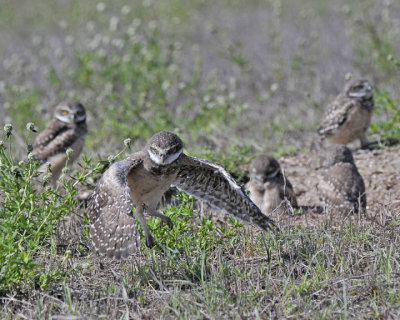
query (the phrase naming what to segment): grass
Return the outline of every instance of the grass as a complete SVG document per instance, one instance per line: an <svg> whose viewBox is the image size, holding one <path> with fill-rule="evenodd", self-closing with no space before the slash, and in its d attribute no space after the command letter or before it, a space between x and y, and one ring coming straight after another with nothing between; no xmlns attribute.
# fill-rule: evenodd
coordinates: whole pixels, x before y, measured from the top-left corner
<svg viewBox="0 0 400 320"><path fill-rule="evenodd" d="M41 180L37 171L38 163L29 156L27 162L16 162L13 157L11 140L12 132L12 126L6 125L4 129L5 140L1 142L0 151L1 176L0 183L2 208L0 212L1 226L3 236L0 244L1 254L0 293L3 295L17 289L20 293L25 293L34 288L46 289L51 282L62 279L64 272L61 268L48 269L39 262L43 259L47 259L56 253L56 246L52 239L51 235L61 217L72 211L75 203L73 199L76 190L71 188L69 183L64 183L66 194L63 198L53 189L48 186L49 174L42 177L43 183L38 182ZM37 184L42 191L38 192L38 186L34 186L35 179Z"/></svg>
<svg viewBox="0 0 400 320"><path fill-rule="evenodd" d="M393 137L399 139L400 137L400 129L398 125L400 120L399 101L390 98L389 93L378 89L376 91L376 102L378 106L375 111L377 115L378 114L383 116L382 120L373 123L370 129L371 132L379 134L379 136L384 137Z"/></svg>
<svg viewBox="0 0 400 320"><path fill-rule="evenodd" d="M143 242L139 253L125 263L99 258L91 248L85 209L77 204L76 195L84 189L91 188L109 163L139 149L154 132L171 129L183 138L188 153L223 164L243 184L247 178L246 164L256 155L265 152L280 156L304 152L326 106L342 85L346 73L360 74L375 81L376 112L369 133L376 137L400 137L398 97L398 33L384 10L394 14L396 4L382 3L381 7L342 1L340 5L327 1L304 0L292 5L282 1L252 1L245 5L237 1L214 3L207 1L183 2L143 1L127 6L121 2L72 1L67 4L43 0L29 11L13 1L7 1L0 13L0 25L7 25L7 32L0 31L0 53L1 57L0 102L4 116L0 121L3 128L0 146L0 259L0 316L5 319L40 318L100 319L143 318L223 319L310 318L317 319L398 317L400 311L399 268L399 212L395 200L384 204L364 218L332 219L307 227L295 222L300 214L280 223L281 234L264 233L199 203L184 193L178 194L179 204L162 209L175 223L171 231L156 218L147 220L157 245L149 250ZM38 164L27 154L34 139L33 125L40 131L51 117L53 106L66 97L80 99L87 107L89 132L81 160L63 174L57 189L48 187L49 175L38 175ZM330 19L330 12L337 12L340 25ZM342 48L338 62L337 46Z"/></svg>

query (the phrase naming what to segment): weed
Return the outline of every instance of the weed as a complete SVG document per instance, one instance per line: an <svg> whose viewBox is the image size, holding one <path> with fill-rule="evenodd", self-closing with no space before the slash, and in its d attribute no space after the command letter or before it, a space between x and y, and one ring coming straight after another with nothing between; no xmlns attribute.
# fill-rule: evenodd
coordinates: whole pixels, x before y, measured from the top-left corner
<svg viewBox="0 0 400 320"><path fill-rule="evenodd" d="M16 161L12 153L12 125L6 125L0 147L0 188L1 192L0 223L2 235L0 242L0 262L1 266L0 281L0 290L2 294L10 292L28 292L34 288L44 289L49 287L53 281L61 279L65 272L60 264L48 271L43 260L53 255L54 251L54 231L61 217L72 211L75 203L73 196L76 191L68 184L63 185L68 196L61 197L57 190L53 189L48 185L50 174L42 175L37 171L39 164L29 154L26 161Z"/></svg>
<svg viewBox="0 0 400 320"><path fill-rule="evenodd" d="M387 138L388 137L400 138L400 129L399 125L400 121L400 116L399 101L391 98L388 92L375 88L375 98L377 106L375 109L375 113L380 116L380 120L372 123L370 127L370 131L377 134L381 137Z"/></svg>

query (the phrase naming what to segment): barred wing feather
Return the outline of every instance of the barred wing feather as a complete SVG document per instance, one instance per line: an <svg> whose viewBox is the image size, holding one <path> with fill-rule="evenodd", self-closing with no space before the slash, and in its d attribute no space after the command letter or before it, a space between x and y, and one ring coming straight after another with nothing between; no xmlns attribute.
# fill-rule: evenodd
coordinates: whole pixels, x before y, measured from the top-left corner
<svg viewBox="0 0 400 320"><path fill-rule="evenodd" d="M212 207L225 210L235 217L247 223L254 223L264 230L273 229L277 229L274 221L264 214L261 211L250 199L227 171L221 166L206 160L188 156L182 155L183 158L180 164L180 169L173 184L179 189L200 199L210 204Z"/></svg>

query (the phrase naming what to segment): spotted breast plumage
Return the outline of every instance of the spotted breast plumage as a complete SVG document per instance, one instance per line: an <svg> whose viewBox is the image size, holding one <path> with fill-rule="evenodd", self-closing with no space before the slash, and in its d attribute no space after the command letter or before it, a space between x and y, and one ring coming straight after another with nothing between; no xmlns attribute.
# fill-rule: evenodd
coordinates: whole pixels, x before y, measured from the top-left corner
<svg viewBox="0 0 400 320"><path fill-rule="evenodd" d="M161 218L171 229L173 226L171 219L164 215L157 209L160 200L165 191L172 185L183 191L209 203L212 207L225 210L237 218L249 223L253 223L265 230L276 228L275 223L261 211L249 198L241 188L224 168L209 161L188 156L183 153L183 144L180 138L174 133L164 131L156 134L151 138L144 149L113 165L106 171L97 186L89 201L88 216L91 223L91 232L94 245L97 250L111 258L125 258L136 251L136 247L137 231L131 208L135 207L135 216L144 229L146 244L149 248L155 244L146 222L144 213ZM117 236L113 230L119 230ZM111 220L111 226L107 223Z"/></svg>

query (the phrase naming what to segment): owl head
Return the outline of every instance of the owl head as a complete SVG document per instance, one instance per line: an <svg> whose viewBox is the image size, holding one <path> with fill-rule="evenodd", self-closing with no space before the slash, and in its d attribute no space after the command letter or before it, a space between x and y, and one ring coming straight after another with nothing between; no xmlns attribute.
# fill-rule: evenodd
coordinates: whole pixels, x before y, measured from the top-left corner
<svg viewBox="0 0 400 320"><path fill-rule="evenodd" d="M167 131L163 131L154 135L149 141L147 145L147 151L150 157L150 159L159 165L165 165L170 164L177 160L183 151L183 143L181 139L175 134Z"/></svg>
<svg viewBox="0 0 400 320"><path fill-rule="evenodd" d="M267 155L260 155L253 159L250 165L250 172L252 179L256 180L260 182L265 183L266 181L275 177L281 172L281 169L279 163L273 156Z"/></svg>
<svg viewBox="0 0 400 320"><path fill-rule="evenodd" d="M352 98L363 100L371 99L373 96L373 88L369 81L364 79L356 79L348 82L345 86L344 91L346 96Z"/></svg>
<svg viewBox="0 0 400 320"><path fill-rule="evenodd" d="M62 102L56 107L54 117L58 120L65 123L72 124L78 123L82 123L86 121L86 114L85 107L79 102L71 100L67 100Z"/></svg>
<svg viewBox="0 0 400 320"><path fill-rule="evenodd" d="M344 145L335 144L330 146L325 150L325 151L321 157L321 165L326 168L333 166L334 164L341 163L350 163L354 164L354 158L353 158L351 150Z"/></svg>

